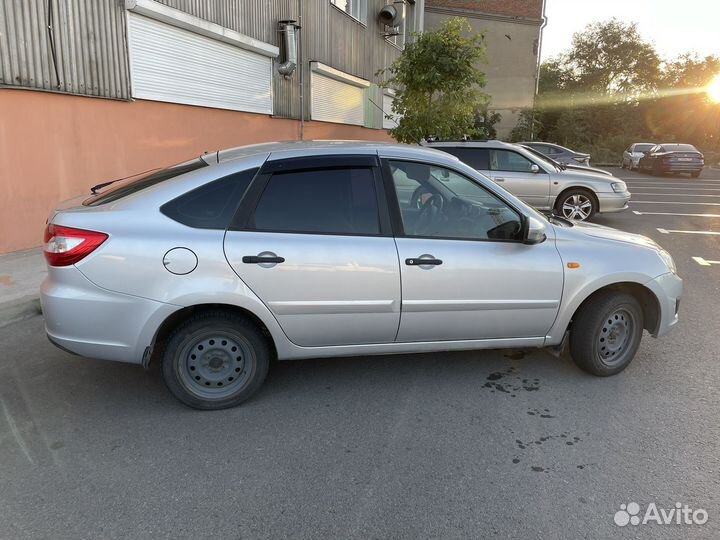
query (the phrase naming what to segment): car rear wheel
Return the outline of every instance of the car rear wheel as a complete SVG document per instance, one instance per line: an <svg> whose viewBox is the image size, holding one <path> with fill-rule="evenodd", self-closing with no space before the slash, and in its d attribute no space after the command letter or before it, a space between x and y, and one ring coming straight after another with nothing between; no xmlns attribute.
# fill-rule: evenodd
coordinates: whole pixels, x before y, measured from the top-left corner
<svg viewBox="0 0 720 540"><path fill-rule="evenodd" d="M556 203L556 210L565 218L578 221L588 221L597 211L597 209L594 197L590 193L585 190L578 189L576 190L571 190L561 194Z"/></svg>
<svg viewBox="0 0 720 540"><path fill-rule="evenodd" d="M162 367L164 380L169 389L178 400L191 407L204 410L221 409L236 406L249 398L262 384L268 372L270 353L267 341L257 326L242 317L218 311L195 315L178 326L171 335L163 356Z"/></svg>
<svg viewBox="0 0 720 540"><path fill-rule="evenodd" d="M580 309L574 318L570 334L570 350L572 358L581 369L596 376L609 376L624 370L630 363L634 357L641 341L644 323L642 308L634 297L626 293L609 292L599 294L587 301Z"/></svg>

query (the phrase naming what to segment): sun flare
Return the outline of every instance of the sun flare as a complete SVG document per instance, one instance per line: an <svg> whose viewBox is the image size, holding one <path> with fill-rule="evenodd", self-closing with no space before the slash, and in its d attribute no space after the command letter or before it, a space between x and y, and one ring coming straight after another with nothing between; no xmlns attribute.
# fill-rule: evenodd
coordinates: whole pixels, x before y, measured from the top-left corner
<svg viewBox="0 0 720 540"><path fill-rule="evenodd" d="M707 87L707 93L710 99L716 103L720 103L720 74L717 74Z"/></svg>

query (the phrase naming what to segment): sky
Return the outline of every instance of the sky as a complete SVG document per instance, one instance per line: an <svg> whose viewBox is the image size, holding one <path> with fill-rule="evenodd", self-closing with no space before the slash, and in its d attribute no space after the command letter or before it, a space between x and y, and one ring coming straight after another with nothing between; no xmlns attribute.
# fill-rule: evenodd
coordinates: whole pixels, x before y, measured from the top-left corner
<svg viewBox="0 0 720 540"><path fill-rule="evenodd" d="M653 43L662 59L672 59L683 53L691 51L696 52L702 56L713 54L720 56L720 0L546 0L546 12L547 24L543 32L541 53L544 60L570 48L573 33L580 31L589 23L606 20L614 17L625 22L637 22L639 31L643 38Z"/></svg>

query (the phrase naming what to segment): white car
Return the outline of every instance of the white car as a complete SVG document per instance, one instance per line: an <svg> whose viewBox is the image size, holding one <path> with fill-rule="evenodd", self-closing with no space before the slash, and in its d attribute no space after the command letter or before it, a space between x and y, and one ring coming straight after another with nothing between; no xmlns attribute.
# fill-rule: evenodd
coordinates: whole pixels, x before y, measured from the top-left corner
<svg viewBox="0 0 720 540"><path fill-rule="evenodd" d="M648 143L644 142L642 143L632 143L623 153L623 157L621 166L630 170L638 169L640 159L655 146L655 143Z"/></svg>

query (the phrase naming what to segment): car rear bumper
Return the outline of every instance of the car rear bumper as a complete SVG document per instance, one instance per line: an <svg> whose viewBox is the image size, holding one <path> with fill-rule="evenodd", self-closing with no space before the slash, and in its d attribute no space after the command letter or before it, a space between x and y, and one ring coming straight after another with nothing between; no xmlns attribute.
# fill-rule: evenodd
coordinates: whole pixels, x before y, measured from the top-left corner
<svg viewBox="0 0 720 540"><path fill-rule="evenodd" d="M609 213L622 211L628 209L628 204L631 198L631 193L627 192L615 193L599 193L597 194L599 206L598 213Z"/></svg>
<svg viewBox="0 0 720 540"><path fill-rule="evenodd" d="M646 285L654 292L658 300L660 308L660 315L657 327L652 334L655 337L660 337L665 335L678 323L679 317L678 312L683 290L683 282L681 278L675 274L671 273L666 273L656 278Z"/></svg>
<svg viewBox="0 0 720 540"><path fill-rule="evenodd" d="M74 266L58 268L52 266L41 286L40 295L47 335L52 343L65 350L82 356L100 359L141 364L145 348L150 345L157 329L163 320L180 307L174 305L109 291L93 284Z"/></svg>

